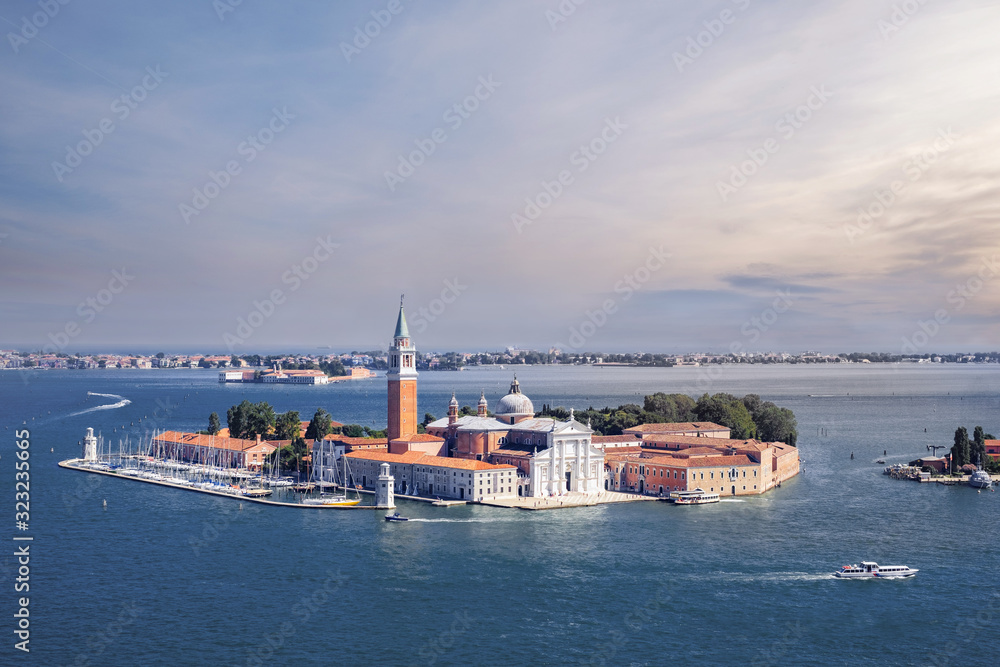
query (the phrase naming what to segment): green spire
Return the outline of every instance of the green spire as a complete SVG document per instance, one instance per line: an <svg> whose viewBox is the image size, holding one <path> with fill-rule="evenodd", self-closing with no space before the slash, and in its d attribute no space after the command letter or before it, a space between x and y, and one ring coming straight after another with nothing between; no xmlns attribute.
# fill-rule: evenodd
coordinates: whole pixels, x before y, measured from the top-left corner
<svg viewBox="0 0 1000 667"><path fill-rule="evenodd" d="M394 338L408 338L410 337L405 317L403 306L403 296L401 296L400 308L395 331Z"/></svg>

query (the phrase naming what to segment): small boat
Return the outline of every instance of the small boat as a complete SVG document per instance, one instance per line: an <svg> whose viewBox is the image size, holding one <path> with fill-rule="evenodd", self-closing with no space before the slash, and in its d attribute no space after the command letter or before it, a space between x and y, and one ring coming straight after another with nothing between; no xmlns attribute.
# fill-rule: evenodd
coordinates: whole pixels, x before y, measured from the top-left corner
<svg viewBox="0 0 1000 667"><path fill-rule="evenodd" d="M720 502L720 495L717 493L709 493L700 488L690 491L684 491L672 492L669 497L675 504L685 505L704 504Z"/></svg>
<svg viewBox="0 0 1000 667"><path fill-rule="evenodd" d="M880 567L876 562L864 561L859 565L846 565L832 575L839 578L902 578L914 576L918 571L905 566L884 566Z"/></svg>
<svg viewBox="0 0 1000 667"><path fill-rule="evenodd" d="M875 461L876 464L880 464L884 465L885 464L885 460L882 458L880 458Z"/></svg>
<svg viewBox="0 0 1000 667"><path fill-rule="evenodd" d="M447 501L442 500L440 497L436 497L436 499L432 502L432 506L442 506L447 507L451 505L449 504L452 504Z"/></svg>
<svg viewBox="0 0 1000 667"><path fill-rule="evenodd" d="M401 516L398 512L392 514L388 514L384 517L387 522L402 522L409 521L409 518Z"/></svg>
<svg viewBox="0 0 1000 667"><path fill-rule="evenodd" d="M334 495L322 496L315 498L304 498L301 502L306 505L327 506L355 506L360 504L361 498L353 499L349 499L342 495Z"/></svg>
<svg viewBox="0 0 1000 667"><path fill-rule="evenodd" d="M991 476L985 471L981 469L977 469L970 477L968 484L973 487L981 489L986 488L991 488L993 482Z"/></svg>

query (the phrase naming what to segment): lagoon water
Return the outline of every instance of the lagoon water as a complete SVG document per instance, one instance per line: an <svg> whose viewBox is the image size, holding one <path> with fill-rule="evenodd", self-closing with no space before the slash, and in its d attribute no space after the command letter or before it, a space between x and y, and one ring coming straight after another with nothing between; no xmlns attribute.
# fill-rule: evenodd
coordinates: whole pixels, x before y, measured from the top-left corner
<svg viewBox="0 0 1000 667"><path fill-rule="evenodd" d="M516 369L523 390L533 401L580 409L633 402L654 391L756 393L796 412L803 474L762 497L742 498L707 506L679 507L653 502L538 512L467 506L444 509L402 501L398 510L418 521L386 525L378 511L295 511L206 495L60 469L55 462L79 455L79 443L88 425L110 439L138 437L149 427L195 430L242 399L269 401L278 411L298 409L306 420L319 405L340 421L385 427L385 378L309 388L219 384L213 371L0 371L0 469L13 489L15 428L31 431L31 655L13 650L16 564L9 547L0 558L6 643L0 647L1 664L76 665L530 664L997 665L996 628L1000 626L1000 493L889 480L874 462L886 450L888 464L926 455L926 444L950 444L957 425L1000 433L1000 366L946 365L778 366L653 369L538 366ZM482 389L493 405L509 386L511 368L420 374L419 411L442 417L453 390L462 404L474 406ZM866 559L920 569L910 580L840 581L829 576L836 567ZM9 494L8 546L13 544L13 493Z"/></svg>

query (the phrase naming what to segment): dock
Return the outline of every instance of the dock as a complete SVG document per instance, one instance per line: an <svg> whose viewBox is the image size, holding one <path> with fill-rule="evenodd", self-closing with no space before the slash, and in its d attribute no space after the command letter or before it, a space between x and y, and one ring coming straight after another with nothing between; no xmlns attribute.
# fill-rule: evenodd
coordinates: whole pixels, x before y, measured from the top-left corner
<svg viewBox="0 0 1000 667"><path fill-rule="evenodd" d="M274 506L289 507L300 509L342 510L384 510L388 508L371 505L356 505L352 506L334 505L314 505L267 500L262 497L247 495L226 493L158 480L147 479L138 477L121 475L113 471L97 470L83 467L77 464L80 459L70 459L57 463L59 467L76 471L107 476L122 480L139 482L216 496L238 501L245 501Z"/></svg>

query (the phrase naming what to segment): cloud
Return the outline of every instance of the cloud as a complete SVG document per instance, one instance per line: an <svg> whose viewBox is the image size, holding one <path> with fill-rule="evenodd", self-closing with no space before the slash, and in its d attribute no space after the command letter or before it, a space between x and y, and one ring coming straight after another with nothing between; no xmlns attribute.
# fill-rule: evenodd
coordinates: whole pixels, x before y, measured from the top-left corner
<svg viewBox="0 0 1000 667"><path fill-rule="evenodd" d="M470 287L418 343L425 347L549 346L642 260L650 246L666 246L673 258L600 335L606 348L695 349L759 311L775 289L789 287L801 297L772 340L796 349L823 343L842 349L892 349L1000 244L995 186L1000 166L998 95L989 85L1000 62L994 43L1000 11L985 0L929 3L886 39L878 27L892 7L852 0L812 5L782 0L748 3L682 73L673 59L730 2L707 8L681 3L585 3L553 31L543 6L523 0L484 8L460 2L409 4L348 62L341 49L370 18L370 6L241 5L222 22L204 1L138 8L111 1L86 10L70 3L19 53L4 52L0 156L0 273L5 341L39 341L120 265L137 267L131 293L84 333L89 344L222 345L222 334L260 297L283 285L281 277L323 235L332 234L341 250L254 335L254 344L350 345L387 340L397 294L429 304L445 280L458 277ZM989 338L988 314L1000 310L1000 297L991 285L934 342L956 347ZM509 219L566 169L574 181L519 235ZM60 183L51 166L109 116L116 128ZM394 192L384 177L438 128L448 136ZM241 171L187 224L178 210L233 160ZM110 106L158 65L170 75L123 119ZM629 127L582 171L572 160L616 117ZM296 117L249 161L239 147L266 127L275 107ZM493 77L501 85L454 127L445 114L475 93L480 77ZM906 186L859 235L847 232L897 179ZM949 127L959 137L913 178L910 169ZM725 201L718 188L735 170L753 171ZM817 105L817 89L831 93Z"/></svg>

